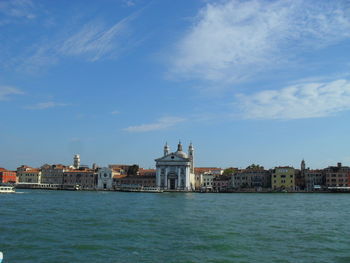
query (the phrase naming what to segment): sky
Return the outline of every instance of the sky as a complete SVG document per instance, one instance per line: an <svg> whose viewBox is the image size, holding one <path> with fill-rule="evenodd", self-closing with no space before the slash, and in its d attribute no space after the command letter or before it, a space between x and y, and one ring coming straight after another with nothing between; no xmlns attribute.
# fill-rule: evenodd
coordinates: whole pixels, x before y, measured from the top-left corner
<svg viewBox="0 0 350 263"><path fill-rule="evenodd" d="M109 164L137 164L145 168L154 168L154 159L162 156L165 142L175 151L180 140L186 150L191 141L195 147L195 166L236 167L243 168L253 163L269 168L282 165L299 167L303 157L308 168L323 168L340 162L350 166L350 2L346 0L245 0L102 0L98 1L0 0L0 167L12 169L24 164L36 167L46 163L72 164L74 154L80 154L82 164L105 166Z"/></svg>

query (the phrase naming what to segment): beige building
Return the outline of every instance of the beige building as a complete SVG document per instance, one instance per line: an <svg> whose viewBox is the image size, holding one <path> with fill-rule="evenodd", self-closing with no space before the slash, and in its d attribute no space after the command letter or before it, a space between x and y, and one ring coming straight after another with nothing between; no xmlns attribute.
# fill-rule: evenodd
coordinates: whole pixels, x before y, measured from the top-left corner
<svg viewBox="0 0 350 263"><path fill-rule="evenodd" d="M271 178L271 185L273 190L281 190L294 191L295 189L295 169L292 167L284 166L286 167L276 167L273 171Z"/></svg>
<svg viewBox="0 0 350 263"><path fill-rule="evenodd" d="M22 166L17 168L17 177L18 183L25 183L40 184L41 182L41 173L40 169L34 168L28 166L22 165Z"/></svg>
<svg viewBox="0 0 350 263"><path fill-rule="evenodd" d="M68 171L68 167L61 164L57 164L51 165L46 164L41 167L42 174L41 179L42 177L41 183L43 184L47 184L62 185L63 181L63 174L67 169Z"/></svg>
<svg viewBox="0 0 350 263"><path fill-rule="evenodd" d="M65 189L95 189L97 186L97 174L94 170L88 169L70 169L63 172L63 179L62 188Z"/></svg>

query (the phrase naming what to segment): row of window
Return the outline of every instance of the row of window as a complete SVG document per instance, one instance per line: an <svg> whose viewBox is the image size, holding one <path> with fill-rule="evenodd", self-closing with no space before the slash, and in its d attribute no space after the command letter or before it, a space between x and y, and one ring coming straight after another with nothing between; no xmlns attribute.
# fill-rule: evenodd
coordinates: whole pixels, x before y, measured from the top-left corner
<svg viewBox="0 0 350 263"><path fill-rule="evenodd" d="M288 176L286 175L280 175L281 178L285 178ZM274 175L272 176L275 178L278 176ZM293 178L293 175L290 175L290 178Z"/></svg>
<svg viewBox="0 0 350 263"><path fill-rule="evenodd" d="M282 179L281 182L282 183L286 183L286 180ZM275 185L277 182L277 180L274 180ZM290 183L293 183L293 180L290 180Z"/></svg>

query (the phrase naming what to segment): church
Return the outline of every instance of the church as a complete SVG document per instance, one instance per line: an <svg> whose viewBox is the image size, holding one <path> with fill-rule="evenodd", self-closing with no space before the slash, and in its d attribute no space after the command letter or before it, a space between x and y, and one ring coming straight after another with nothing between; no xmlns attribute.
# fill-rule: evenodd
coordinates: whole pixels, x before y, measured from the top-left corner
<svg viewBox="0 0 350 263"><path fill-rule="evenodd" d="M176 152L170 152L170 148L167 143L164 147L164 153L163 157L156 159L156 181L157 187L160 187L161 189L168 190L193 191L195 188L194 161L194 149L192 143L188 146L188 155L183 150L181 142L179 142Z"/></svg>

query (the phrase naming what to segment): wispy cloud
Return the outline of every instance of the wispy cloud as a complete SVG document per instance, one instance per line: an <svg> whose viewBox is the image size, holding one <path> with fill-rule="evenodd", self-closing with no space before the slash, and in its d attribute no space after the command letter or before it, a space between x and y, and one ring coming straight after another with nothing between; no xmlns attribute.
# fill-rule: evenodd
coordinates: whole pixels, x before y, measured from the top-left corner
<svg viewBox="0 0 350 263"><path fill-rule="evenodd" d="M266 90L250 95L245 95L241 94L237 96L236 106L240 109L242 117L248 119L290 119L313 118L329 116L341 111L350 110L350 80L340 79L335 81L325 82L302 83L286 87L280 90Z"/></svg>
<svg viewBox="0 0 350 263"><path fill-rule="evenodd" d="M321 48L350 37L350 19L345 7L345 1L325 1L317 2L302 0L259 1L253 0L244 1L234 0L222 1L217 4L207 4L198 14L192 27L178 44L174 55L171 60L173 73L180 76L205 80L230 82L248 79L256 73L278 66L291 60L297 54L305 50Z"/></svg>
<svg viewBox="0 0 350 263"><path fill-rule="evenodd" d="M0 86L0 101L3 100L7 100L13 95L23 95L24 93L24 92L17 88L9 86Z"/></svg>
<svg viewBox="0 0 350 263"><path fill-rule="evenodd" d="M154 123L138 125L136 126L131 126L124 129L125 131L132 132L146 132L160 130L166 129L174 126L177 124L184 122L186 119L178 117L164 117L162 118L161 118Z"/></svg>
<svg viewBox="0 0 350 263"><path fill-rule="evenodd" d="M26 107L26 109L35 110L42 110L51 108L67 106L69 105L64 103L59 103L51 101L47 101L49 102L43 102L39 103L29 106Z"/></svg>
<svg viewBox="0 0 350 263"><path fill-rule="evenodd" d="M120 114L120 111L115 110L111 112L112 115L116 115Z"/></svg>
<svg viewBox="0 0 350 263"><path fill-rule="evenodd" d="M59 48L58 52L64 55L73 56L86 55L89 61L96 61L102 58L113 51L119 50L123 48L119 41L123 38L128 31L128 23L135 17L132 15L118 22L112 26L107 28L98 23L91 23L86 25L78 32L74 34L64 41L62 46Z"/></svg>
<svg viewBox="0 0 350 263"><path fill-rule="evenodd" d="M10 23L10 22L17 18L32 19L36 17L34 10L36 8L31 0L3 0L1 1L0 2L0 14L2 14L2 18L0 21L0 25L3 24Z"/></svg>
<svg viewBox="0 0 350 263"><path fill-rule="evenodd" d="M45 39L34 44L27 50L12 60L12 64L19 65L18 69L29 72L36 72L42 69L56 64L64 58L71 57L76 57L91 62L95 62L99 60L116 58L124 51L132 47L134 42L130 39L131 31L130 24L132 20L136 18L140 13L136 12L112 25L106 25L102 22L98 21L91 21L75 27L70 33L58 34L50 37L52 41Z"/></svg>
<svg viewBox="0 0 350 263"><path fill-rule="evenodd" d="M135 1L131 0L123 0L123 4L128 7L135 6L136 5Z"/></svg>

